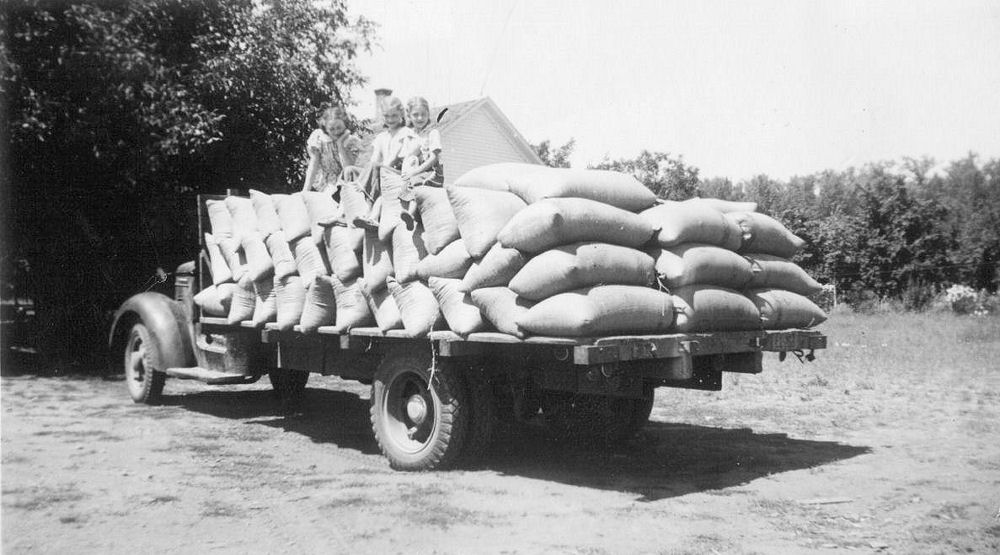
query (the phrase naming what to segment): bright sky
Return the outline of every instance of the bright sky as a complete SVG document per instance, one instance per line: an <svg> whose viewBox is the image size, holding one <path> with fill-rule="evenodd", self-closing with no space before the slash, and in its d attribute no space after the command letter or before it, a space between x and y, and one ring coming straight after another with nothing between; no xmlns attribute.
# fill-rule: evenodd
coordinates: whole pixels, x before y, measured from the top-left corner
<svg viewBox="0 0 1000 555"><path fill-rule="evenodd" d="M711 1L356 0L354 8L380 24L380 45L359 64L370 79L370 89L358 93L360 116L373 114L373 89L387 87L404 100L418 93L437 105L490 96L531 143L549 139L558 146L573 136L576 140L575 166L610 157L634 157L642 149L671 152L701 170L702 177L723 176L738 180L762 173L781 178L906 156L929 155L947 162L974 151L987 158L1000 156L1000 1Z"/></svg>

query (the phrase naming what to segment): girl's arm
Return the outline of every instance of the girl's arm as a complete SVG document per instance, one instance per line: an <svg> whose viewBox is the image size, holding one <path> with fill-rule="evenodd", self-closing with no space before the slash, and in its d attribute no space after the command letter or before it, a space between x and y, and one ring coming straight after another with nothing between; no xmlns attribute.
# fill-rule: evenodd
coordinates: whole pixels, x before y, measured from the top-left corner
<svg viewBox="0 0 1000 555"><path fill-rule="evenodd" d="M311 190L311 184L312 184L319 166L319 158L318 153L311 149L310 148L309 153L310 158L308 164L306 172L305 179L302 190L304 192Z"/></svg>

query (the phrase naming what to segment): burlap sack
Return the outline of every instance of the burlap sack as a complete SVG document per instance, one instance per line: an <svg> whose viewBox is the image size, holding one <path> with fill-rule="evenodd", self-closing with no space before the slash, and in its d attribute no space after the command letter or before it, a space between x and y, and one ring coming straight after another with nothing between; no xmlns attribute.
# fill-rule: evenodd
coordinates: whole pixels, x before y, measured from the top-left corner
<svg viewBox="0 0 1000 555"><path fill-rule="evenodd" d="M744 255L751 265L751 277L745 288L750 289L764 288L769 289L780 289L793 292L805 296L815 295L823 290L823 286L809 275L805 270L790 260L777 256L760 253L749 253Z"/></svg>
<svg viewBox="0 0 1000 555"><path fill-rule="evenodd" d="M438 325L443 319L437 300L427 285L420 281L412 281L405 283L401 283L391 276L387 281L387 286L399 310L405 332L411 337L424 337Z"/></svg>
<svg viewBox="0 0 1000 555"><path fill-rule="evenodd" d="M750 289L745 294L754 303L760 313L764 329L775 330L794 328L804 329L813 327L825 321L828 317L815 303L803 296L793 292L779 289Z"/></svg>
<svg viewBox="0 0 1000 555"><path fill-rule="evenodd" d="M414 192L419 212L420 220L424 228L424 242L429 254L436 254L460 237L458 224L445 190L439 187L422 186L415 188Z"/></svg>
<svg viewBox="0 0 1000 555"><path fill-rule="evenodd" d="M688 285L673 290L674 302L677 311L675 323L676 331L687 332L757 330L761 329L760 312L752 301L737 291L712 286Z"/></svg>
<svg viewBox="0 0 1000 555"><path fill-rule="evenodd" d="M432 277L455 278L462 278L474 262L465 247L464 241L457 239L436 254L429 254L421 259L417 266L417 273L420 278L426 280Z"/></svg>
<svg viewBox="0 0 1000 555"><path fill-rule="evenodd" d="M297 239L311 234L311 224L306 206L301 192L297 192L289 195L275 198L275 207L281 223L281 227L286 240L291 242Z"/></svg>
<svg viewBox="0 0 1000 555"><path fill-rule="evenodd" d="M220 239L216 237L220 251L230 269L233 281L238 282L246 273L248 269L245 255L239 242L233 237L224 237Z"/></svg>
<svg viewBox="0 0 1000 555"><path fill-rule="evenodd" d="M231 303L227 318L227 322L232 325L238 324L245 320L251 320L255 309L256 301L256 295L253 286L253 282L248 276L244 276L237 285L233 292Z"/></svg>
<svg viewBox="0 0 1000 555"><path fill-rule="evenodd" d="M205 233L204 236L205 247L208 254L211 277L214 285L218 285L232 280L232 274L228 264L222 253L218 243L212 234Z"/></svg>
<svg viewBox="0 0 1000 555"><path fill-rule="evenodd" d="M535 303L519 296L507 287L487 287L476 289L470 293L471 300L480 311L483 317L499 331L523 339L527 334L517 323L521 316L527 312Z"/></svg>
<svg viewBox="0 0 1000 555"><path fill-rule="evenodd" d="M503 247L498 242L489 249L485 256L471 265L459 286L460 290L468 292L479 288L499 286L507 286L512 278L528 262L528 256L516 249Z"/></svg>
<svg viewBox="0 0 1000 555"><path fill-rule="evenodd" d="M204 315L214 317L225 317L228 315L232 300L237 284L232 282L227 282L217 285L211 285L200 291L193 297L195 304L201 308Z"/></svg>
<svg viewBox="0 0 1000 555"><path fill-rule="evenodd" d="M330 272L317 245L313 240L311 235L308 234L297 239L293 240L290 244L298 274L302 277L304 285L311 283L316 275L328 275Z"/></svg>
<svg viewBox="0 0 1000 555"><path fill-rule="evenodd" d="M535 172L543 172L549 168L536 164L506 162L487 165L472 169L457 178L454 182L454 186L510 192L510 179Z"/></svg>
<svg viewBox="0 0 1000 555"><path fill-rule="evenodd" d="M299 324L303 333L313 333L321 326L333 325L336 320L336 303L333 283L330 276L316 275L306 290L304 304Z"/></svg>
<svg viewBox="0 0 1000 555"><path fill-rule="evenodd" d="M281 223L274 205L274 202L271 196L262 192L250 189L249 194L256 215L258 228L264 237L276 232L281 231Z"/></svg>
<svg viewBox="0 0 1000 555"><path fill-rule="evenodd" d="M601 285L558 294L537 303L517 319L517 326L533 334L550 336L583 337L614 334L664 333L670 329L674 320L674 305L672 295L648 287L625 285Z"/></svg>
<svg viewBox="0 0 1000 555"><path fill-rule="evenodd" d="M373 325L375 321L374 316L363 293L358 279L353 279L343 283L335 274L331 279L334 289L336 308L336 326L342 334L353 328Z"/></svg>
<svg viewBox="0 0 1000 555"><path fill-rule="evenodd" d="M467 251L475 258L481 258L496 241L498 232L526 205L517 195L508 192L464 187L448 187L446 189L458 226L462 239L465 243Z"/></svg>
<svg viewBox="0 0 1000 555"><path fill-rule="evenodd" d="M655 283L654 262L650 255L632 248L596 242L584 242L571 244L551 249L535 256L510 280L509 288L526 299L538 301L560 293L600 284L612 284L650 286Z"/></svg>
<svg viewBox="0 0 1000 555"><path fill-rule="evenodd" d="M321 242L324 228L319 224L322 222L330 222L340 217L341 213L340 207L330 194L313 191L303 191L301 194L306 208L309 219L310 231L315 243L319 244Z"/></svg>
<svg viewBox="0 0 1000 555"><path fill-rule="evenodd" d="M508 178L510 190L530 204L549 198L584 198L610 205L631 212L636 212L652 207L656 199L656 195L631 175L615 171L605 170L558 168L547 168L543 171L527 172Z"/></svg>
<svg viewBox="0 0 1000 555"><path fill-rule="evenodd" d="M438 303L450 330L459 335L465 335L487 329L487 324L484 320L479 308L473 303L470 294L457 289L462 280L436 277L430 277L428 284Z"/></svg>
<svg viewBox="0 0 1000 555"><path fill-rule="evenodd" d="M741 232L735 222L728 220L722 212L703 202L686 202L666 201L640 213L657 231L656 240L661 247L668 248L687 243L697 243L714 245L736 251L741 244Z"/></svg>
<svg viewBox="0 0 1000 555"><path fill-rule="evenodd" d="M648 247L647 252L654 257L656 272L662 284L671 289L691 284L711 285L738 290L743 289L750 281L753 275L750 260L730 250L712 245L688 243L665 249L658 246Z"/></svg>
<svg viewBox="0 0 1000 555"><path fill-rule="evenodd" d="M404 283L419 279L417 268L422 258L426 256L427 252L423 239L423 226L416 222L411 230L405 225L397 225L392 234L392 246L391 257L394 275L397 281Z"/></svg>
<svg viewBox="0 0 1000 555"><path fill-rule="evenodd" d="M805 241L796 236L778 221L766 215L754 212L736 212L724 214L726 218L741 230L741 244L738 251L745 253L758 253L769 254L785 258L791 258L804 247Z"/></svg>
<svg viewBox="0 0 1000 555"><path fill-rule="evenodd" d="M206 200L206 207L208 214L212 235L218 240L225 238L231 238L233 235L232 222L232 217L226 205L224 200Z"/></svg>
<svg viewBox="0 0 1000 555"><path fill-rule="evenodd" d="M652 240L654 230L648 221L634 213L589 199L573 198L557 198L542 200L528 206L514 215L496 236L502 246L517 249L527 253L538 253L560 245L585 241L595 241L637 248Z"/></svg>
<svg viewBox="0 0 1000 555"><path fill-rule="evenodd" d="M378 238L383 241L391 241L393 230L402 223L400 216L402 208L398 198L405 184L399 173L393 170L384 167L380 169L381 193L380 197L381 203L381 209L378 221Z"/></svg>
<svg viewBox="0 0 1000 555"><path fill-rule="evenodd" d="M251 232L243 235L242 245L247 263L247 273L251 281L257 281L269 278L273 275L274 269L274 264L265 244L263 237L260 232Z"/></svg>
<svg viewBox="0 0 1000 555"><path fill-rule="evenodd" d="M254 282L255 304L252 320L253 326L260 327L268 322L275 321L277 317L276 293L274 287L274 281L273 276L269 278Z"/></svg>
<svg viewBox="0 0 1000 555"><path fill-rule="evenodd" d="M305 287L301 277L296 274L282 278L275 277L276 321L278 329L282 331L289 331L300 322L305 300Z"/></svg>
<svg viewBox="0 0 1000 555"><path fill-rule="evenodd" d="M333 274L343 281L350 281L360 276L362 272L361 262L355 245L354 234L359 231L363 240L364 234L363 230L357 230L339 226L325 227L323 234L323 241Z"/></svg>
<svg viewBox="0 0 1000 555"><path fill-rule="evenodd" d="M287 241L284 237L283 232L276 232L266 237L265 242L273 263L275 276L281 278L296 274L298 270L291 250Z"/></svg>
<svg viewBox="0 0 1000 555"><path fill-rule="evenodd" d="M371 210L372 203L366 195L358 186L348 183L341 187L340 205L343 216L347 222L352 222L357 217L366 217Z"/></svg>
<svg viewBox="0 0 1000 555"><path fill-rule="evenodd" d="M702 203L713 208L718 211L723 213L736 212L755 212L757 209L757 203L748 201L732 201L714 198L693 198L683 202Z"/></svg>
<svg viewBox="0 0 1000 555"><path fill-rule="evenodd" d="M243 237L247 234L258 231L256 212L255 212L252 201L248 198L233 196L226 196L225 201L226 207L230 212L232 224L233 237L237 242L242 243Z"/></svg>
<svg viewBox="0 0 1000 555"><path fill-rule="evenodd" d="M399 329L403 327L402 318L398 307L392 295L383 282L383 287L374 290L367 284L365 278L358 279L358 284L364 296L374 317L376 324L383 332L395 329Z"/></svg>
<svg viewBox="0 0 1000 555"><path fill-rule="evenodd" d="M368 293L385 289L385 281L393 272L391 257L391 248L378 238L378 233L374 230L366 230L363 248L362 269L366 292Z"/></svg>

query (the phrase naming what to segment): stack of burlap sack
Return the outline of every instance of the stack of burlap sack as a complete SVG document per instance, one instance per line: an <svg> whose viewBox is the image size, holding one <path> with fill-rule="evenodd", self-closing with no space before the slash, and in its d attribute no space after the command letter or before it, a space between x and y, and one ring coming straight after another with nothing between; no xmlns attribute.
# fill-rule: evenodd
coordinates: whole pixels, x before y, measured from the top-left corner
<svg viewBox="0 0 1000 555"><path fill-rule="evenodd" d="M417 338L437 329L449 329L461 335L482 331L497 331L522 338L530 335L575 337L617 334L804 328L823 322L825 314L806 297L822 287L789 259L803 243L773 218L755 212L755 205L707 199L660 203L648 189L628 174L599 170L557 169L525 164L496 164L471 170L447 188L416 188L417 219L403 223L398 195L403 183L397 174L383 170L377 231L322 225L337 219L349 221L370 211L364 196L345 186L341 204L320 193L268 195L253 191L250 199L231 197L208 205L213 234L205 237L215 284L195 299L207 314L225 314L230 322L278 322L279 328L308 332L327 325L338 331L375 324L384 331L399 329Z"/></svg>

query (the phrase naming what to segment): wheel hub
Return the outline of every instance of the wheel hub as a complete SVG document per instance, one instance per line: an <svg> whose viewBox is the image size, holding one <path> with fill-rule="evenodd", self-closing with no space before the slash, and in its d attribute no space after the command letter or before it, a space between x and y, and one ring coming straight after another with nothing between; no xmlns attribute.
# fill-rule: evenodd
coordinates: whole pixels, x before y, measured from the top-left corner
<svg viewBox="0 0 1000 555"><path fill-rule="evenodd" d="M415 425L420 426L425 421L428 412L427 407L427 403L423 396L418 394L414 394L409 397L406 402L406 412L408 417Z"/></svg>

